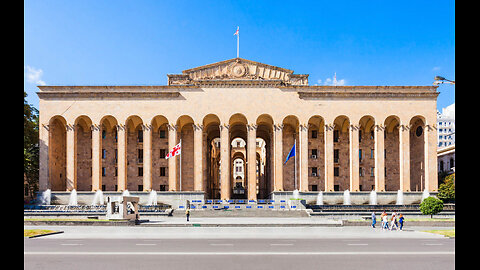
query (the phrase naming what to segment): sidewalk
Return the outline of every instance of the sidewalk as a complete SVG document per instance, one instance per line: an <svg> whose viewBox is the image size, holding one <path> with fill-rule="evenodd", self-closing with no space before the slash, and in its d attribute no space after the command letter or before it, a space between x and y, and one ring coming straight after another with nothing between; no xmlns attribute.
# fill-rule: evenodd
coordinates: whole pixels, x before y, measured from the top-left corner
<svg viewBox="0 0 480 270"><path fill-rule="evenodd" d="M157 217L154 219L149 219L149 221L141 223L140 226L144 227L148 226L159 227L177 227L187 226L210 227L289 227L293 226L297 227L302 226L300 227L306 226L337 227L342 226L342 221L338 220L304 217L306 218L288 218L266 217L219 217L215 218L205 217L190 217L190 219L187 223L186 217Z"/></svg>

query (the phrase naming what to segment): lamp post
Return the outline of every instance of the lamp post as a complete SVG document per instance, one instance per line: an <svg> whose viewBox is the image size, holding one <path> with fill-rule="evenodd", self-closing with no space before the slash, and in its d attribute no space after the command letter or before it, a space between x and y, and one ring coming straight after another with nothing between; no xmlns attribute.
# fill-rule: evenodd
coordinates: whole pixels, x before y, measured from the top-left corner
<svg viewBox="0 0 480 270"><path fill-rule="evenodd" d="M443 77L439 76L435 76L434 79L435 80L433 84L436 85L446 83L453 84L454 86L455 82L456 81L453 81L446 79Z"/></svg>

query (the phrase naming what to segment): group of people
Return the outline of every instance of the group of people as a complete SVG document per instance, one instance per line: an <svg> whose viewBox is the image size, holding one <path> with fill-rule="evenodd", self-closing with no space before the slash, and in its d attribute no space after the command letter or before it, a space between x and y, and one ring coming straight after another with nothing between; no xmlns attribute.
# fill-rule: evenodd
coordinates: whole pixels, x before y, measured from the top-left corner
<svg viewBox="0 0 480 270"><path fill-rule="evenodd" d="M394 211L393 211L389 221L388 215L385 210L384 210L380 216L380 219L382 223L382 230L390 230L390 231L395 227L396 230L403 230L404 220L403 214L397 215L398 214ZM376 217L375 212L372 212L372 227L375 228L376 221ZM397 218L398 215L398 219Z"/></svg>

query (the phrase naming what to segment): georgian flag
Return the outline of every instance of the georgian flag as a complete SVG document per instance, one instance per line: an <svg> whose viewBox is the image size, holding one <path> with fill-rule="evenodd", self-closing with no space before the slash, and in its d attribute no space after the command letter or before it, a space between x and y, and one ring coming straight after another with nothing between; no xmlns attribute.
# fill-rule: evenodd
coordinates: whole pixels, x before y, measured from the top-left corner
<svg viewBox="0 0 480 270"><path fill-rule="evenodd" d="M237 25L237 29L235 33L233 34L235 35L239 35L239 28Z"/></svg>
<svg viewBox="0 0 480 270"><path fill-rule="evenodd" d="M181 142L178 144L174 147L173 147L172 151L169 152L165 157L165 159L172 158L170 157L175 157L176 155L180 155L181 153Z"/></svg>

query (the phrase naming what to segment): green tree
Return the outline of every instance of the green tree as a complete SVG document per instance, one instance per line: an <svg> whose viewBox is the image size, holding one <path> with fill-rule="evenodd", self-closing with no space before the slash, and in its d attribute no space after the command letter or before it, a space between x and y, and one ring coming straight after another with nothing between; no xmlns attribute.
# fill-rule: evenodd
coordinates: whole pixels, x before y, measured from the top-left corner
<svg viewBox="0 0 480 270"><path fill-rule="evenodd" d="M455 174L451 174L446 177L444 181L439 187L439 192L437 196L440 199L445 203L446 202L455 202Z"/></svg>
<svg viewBox="0 0 480 270"><path fill-rule="evenodd" d="M38 190L38 179L39 163L38 130L38 110L31 105L26 101L27 94L24 90L24 178L27 182L30 190L30 194Z"/></svg>
<svg viewBox="0 0 480 270"><path fill-rule="evenodd" d="M428 197L423 200L420 205L420 210L424 215L428 215L432 218L433 215L438 213L442 211L443 209L443 204L442 200L439 199L434 197Z"/></svg>

